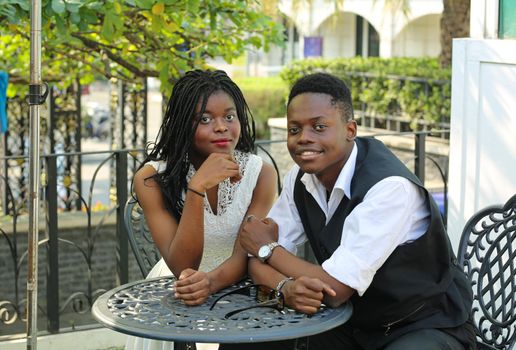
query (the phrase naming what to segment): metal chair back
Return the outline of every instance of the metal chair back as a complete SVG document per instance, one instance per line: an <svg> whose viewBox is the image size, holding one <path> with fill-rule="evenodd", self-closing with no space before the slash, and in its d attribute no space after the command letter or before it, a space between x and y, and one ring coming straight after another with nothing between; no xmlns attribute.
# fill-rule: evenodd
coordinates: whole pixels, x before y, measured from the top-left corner
<svg viewBox="0 0 516 350"><path fill-rule="evenodd" d="M148 275L153 266L162 258L153 240L149 229L146 223L143 210L134 198L130 198L126 203L125 207L124 220L129 242L138 264L144 278ZM191 342L175 342L174 350L196 350L196 344Z"/></svg>
<svg viewBox="0 0 516 350"><path fill-rule="evenodd" d="M479 349L514 349L516 342L516 194L503 206L490 206L478 212L467 222L462 234L459 247L458 260L471 282L474 297L473 302L472 315L476 331Z"/></svg>
<svg viewBox="0 0 516 350"><path fill-rule="evenodd" d="M125 208L124 220L130 245L132 249L143 277L146 277L152 268L161 258L159 251L154 243L150 232L145 220L144 214L142 209L134 198L130 198L127 202Z"/></svg>

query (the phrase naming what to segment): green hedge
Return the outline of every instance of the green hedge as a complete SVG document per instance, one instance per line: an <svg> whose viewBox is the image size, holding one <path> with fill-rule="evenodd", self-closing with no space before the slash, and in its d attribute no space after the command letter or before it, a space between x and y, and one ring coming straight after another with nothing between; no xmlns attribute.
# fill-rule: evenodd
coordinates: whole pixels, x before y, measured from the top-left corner
<svg viewBox="0 0 516 350"><path fill-rule="evenodd" d="M294 62L281 71L280 75L290 87L299 78L310 73L324 71L335 75L346 81L352 92L354 107L356 111L363 111L368 115L381 115L390 114L410 118L412 130L417 129L417 121L422 119L437 127L437 122L449 122L450 110L450 83L451 71L440 67L437 59L431 58L382 58L372 57L368 58L354 57L328 60L324 59L311 59Z"/></svg>
<svg viewBox="0 0 516 350"><path fill-rule="evenodd" d="M269 132L266 121L270 118L284 117L286 112L285 105L286 97L288 92L288 88L284 81L279 77L250 77L248 78L236 78L235 81L242 91L247 102L254 117L257 131L257 139L263 139L268 138Z"/></svg>

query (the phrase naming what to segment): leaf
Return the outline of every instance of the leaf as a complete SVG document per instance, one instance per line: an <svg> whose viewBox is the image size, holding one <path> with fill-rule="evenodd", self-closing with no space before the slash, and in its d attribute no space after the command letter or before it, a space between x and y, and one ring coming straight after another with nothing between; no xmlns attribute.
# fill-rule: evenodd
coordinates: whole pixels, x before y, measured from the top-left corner
<svg viewBox="0 0 516 350"><path fill-rule="evenodd" d="M92 9L84 8L84 7L80 9L79 13L81 17L81 18L86 25L89 24L97 24L98 22L98 18L95 11L90 10Z"/></svg>
<svg viewBox="0 0 516 350"><path fill-rule="evenodd" d="M210 7L209 15L210 21L210 28L211 30L215 30L216 29L216 25L217 15L215 11L214 11L212 7Z"/></svg>
<svg viewBox="0 0 516 350"><path fill-rule="evenodd" d="M151 9L152 6L154 2L154 0L136 0L135 2L137 6L143 9Z"/></svg>
<svg viewBox="0 0 516 350"><path fill-rule="evenodd" d="M74 13L78 13L82 5L81 3L67 2L66 4L66 8L69 12Z"/></svg>
<svg viewBox="0 0 516 350"><path fill-rule="evenodd" d="M104 6L102 2L98 1L93 2L89 3L88 7L93 10L97 10L98 11L102 10Z"/></svg>
<svg viewBox="0 0 516 350"><path fill-rule="evenodd" d="M116 14L121 14L122 12L122 7L119 2L115 2L113 3L113 7L114 9Z"/></svg>
<svg viewBox="0 0 516 350"><path fill-rule="evenodd" d="M159 78L162 82L167 80L169 75L169 66L168 62L164 64L163 65L160 70L159 74Z"/></svg>
<svg viewBox="0 0 516 350"><path fill-rule="evenodd" d="M58 14L63 14L66 10L66 5L64 1L62 0L52 0L52 9Z"/></svg>
<svg viewBox="0 0 516 350"><path fill-rule="evenodd" d="M157 3L152 6L152 14L156 15L160 15L164 12L165 8L165 5L162 3Z"/></svg>
<svg viewBox="0 0 516 350"><path fill-rule="evenodd" d="M114 31L115 31L114 27L110 21L109 20L109 16L105 16L101 31L101 36L110 41L113 39Z"/></svg>
<svg viewBox="0 0 516 350"><path fill-rule="evenodd" d="M121 16L117 16L110 13L109 15L109 19L114 26L115 28L115 30L120 31L123 29L124 25L124 24L123 20Z"/></svg>
<svg viewBox="0 0 516 350"><path fill-rule="evenodd" d="M190 0L188 1L187 2L187 10L192 13L197 13L199 10L199 0Z"/></svg>
<svg viewBox="0 0 516 350"><path fill-rule="evenodd" d="M27 11L31 10L30 9L30 5L29 7L30 2L25 0L12 0L8 1L12 4L15 4L20 6L22 10ZM6 6L9 4L2 4L2 6Z"/></svg>
<svg viewBox="0 0 516 350"><path fill-rule="evenodd" d="M152 15L152 21L151 25L152 31L157 33L160 32L164 25L162 18L159 16Z"/></svg>
<svg viewBox="0 0 516 350"><path fill-rule="evenodd" d="M72 13L70 16L70 20L75 24L79 24L81 21L81 16L77 13Z"/></svg>
<svg viewBox="0 0 516 350"><path fill-rule="evenodd" d="M180 28L177 24L178 23L172 22L165 22L164 24L165 28L168 32L173 33L178 32Z"/></svg>
<svg viewBox="0 0 516 350"><path fill-rule="evenodd" d="M64 22L62 18L60 17L56 17L56 21L57 33L61 35L65 35L63 34L66 33L66 27Z"/></svg>
<svg viewBox="0 0 516 350"><path fill-rule="evenodd" d="M8 18L9 22L14 23L19 23L19 21L16 17L16 8L13 6L9 4L5 4L7 5L1 5L4 7L0 8L0 15L4 15Z"/></svg>

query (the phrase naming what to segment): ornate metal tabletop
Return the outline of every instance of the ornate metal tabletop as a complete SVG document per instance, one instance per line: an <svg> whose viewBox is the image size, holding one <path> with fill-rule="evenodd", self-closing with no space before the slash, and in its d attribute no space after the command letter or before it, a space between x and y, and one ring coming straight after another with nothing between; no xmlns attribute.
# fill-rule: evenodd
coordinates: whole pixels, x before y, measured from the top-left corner
<svg viewBox="0 0 516 350"><path fill-rule="evenodd" d="M243 343L291 339L320 333L336 327L344 323L350 318L352 311L351 305L347 303L338 308L321 307L320 311L310 316L285 308L282 312L269 308L254 308L240 312L228 318L225 317L229 311L257 304L252 296L237 294L231 294L219 301L211 311L211 304L222 294L250 283L244 281L210 296L204 304L197 306L187 306L181 301L174 298L173 287L175 278L171 276L150 279L126 284L106 292L95 301L92 310L93 316L106 327L120 332L141 337L172 341L188 341L213 343Z"/></svg>

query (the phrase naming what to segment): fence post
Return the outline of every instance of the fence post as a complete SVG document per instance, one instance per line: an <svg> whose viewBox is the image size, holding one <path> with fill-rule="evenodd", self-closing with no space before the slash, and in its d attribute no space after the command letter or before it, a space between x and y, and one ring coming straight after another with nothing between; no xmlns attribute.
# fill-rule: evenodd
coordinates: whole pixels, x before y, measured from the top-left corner
<svg viewBox="0 0 516 350"><path fill-rule="evenodd" d="M47 291L46 295L47 303L47 330L51 333L57 333L60 327L59 312L59 268L58 230L57 201L57 174L56 157L51 156L46 157L47 167L45 190L46 225L47 251Z"/></svg>
<svg viewBox="0 0 516 350"><path fill-rule="evenodd" d="M425 180L425 159L426 149L425 151L426 133L415 133L415 167L414 171L415 175L419 178L424 186Z"/></svg>
<svg viewBox="0 0 516 350"><path fill-rule="evenodd" d="M82 152L82 147L81 140L83 131L82 128L82 114L81 116L82 102L81 100L82 96L82 89L79 78L77 77L75 87L76 85L75 98L75 109L76 107L75 115L77 122L77 127L75 131L75 135L76 151L80 153ZM81 203L82 193L82 154L77 155L76 174L77 189L78 193L78 197L75 202L75 206L76 210L80 211L82 207L82 201Z"/></svg>
<svg viewBox="0 0 516 350"><path fill-rule="evenodd" d="M8 206L8 199L7 190L8 186L7 181L8 178L7 173L8 170L7 165L8 162L5 158L7 154L6 149L7 151L7 141L5 135L5 133L1 133L0 136L0 206L2 209L3 215L9 215ZM5 178L5 181L1 178Z"/></svg>
<svg viewBox="0 0 516 350"><path fill-rule="evenodd" d="M127 151L121 150L116 153L116 182L117 204L116 218L117 234L117 275L119 284L123 284L128 282L128 242L127 235L124 223L124 210L128 195L127 186L127 174L128 158Z"/></svg>

